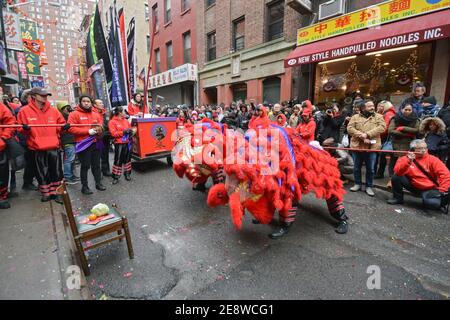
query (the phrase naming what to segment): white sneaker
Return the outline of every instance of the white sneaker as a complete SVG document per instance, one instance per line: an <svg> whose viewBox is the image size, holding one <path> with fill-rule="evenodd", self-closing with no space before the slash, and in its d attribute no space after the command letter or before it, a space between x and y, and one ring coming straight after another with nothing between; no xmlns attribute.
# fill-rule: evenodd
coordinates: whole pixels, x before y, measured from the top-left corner
<svg viewBox="0 0 450 320"><path fill-rule="evenodd" d="M372 197L376 195L375 194L372 188L371 187L367 187L366 189L366 193L370 196Z"/></svg>
<svg viewBox="0 0 450 320"><path fill-rule="evenodd" d="M358 184L354 185L351 189L350 187L350 191L355 192L360 191L361 189L361 185L356 185Z"/></svg>

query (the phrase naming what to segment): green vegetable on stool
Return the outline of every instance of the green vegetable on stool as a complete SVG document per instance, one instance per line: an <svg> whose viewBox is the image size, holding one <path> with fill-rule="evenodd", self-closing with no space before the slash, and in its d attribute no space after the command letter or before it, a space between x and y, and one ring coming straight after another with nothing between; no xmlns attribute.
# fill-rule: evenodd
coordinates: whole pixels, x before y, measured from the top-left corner
<svg viewBox="0 0 450 320"><path fill-rule="evenodd" d="M108 214L109 214L109 207L105 204L100 203L96 205L91 209L91 213L94 214L99 217L104 216Z"/></svg>

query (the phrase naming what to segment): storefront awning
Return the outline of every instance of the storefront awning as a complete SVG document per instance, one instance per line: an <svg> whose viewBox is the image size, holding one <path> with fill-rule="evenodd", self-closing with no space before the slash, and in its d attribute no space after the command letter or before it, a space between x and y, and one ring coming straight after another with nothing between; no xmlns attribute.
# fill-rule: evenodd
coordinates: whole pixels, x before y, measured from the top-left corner
<svg viewBox="0 0 450 320"><path fill-rule="evenodd" d="M389 24L335 37L305 45L298 47L292 52L288 56L285 60L285 68L306 64L335 59L375 51L398 47L450 37L450 10L443 11Z"/></svg>

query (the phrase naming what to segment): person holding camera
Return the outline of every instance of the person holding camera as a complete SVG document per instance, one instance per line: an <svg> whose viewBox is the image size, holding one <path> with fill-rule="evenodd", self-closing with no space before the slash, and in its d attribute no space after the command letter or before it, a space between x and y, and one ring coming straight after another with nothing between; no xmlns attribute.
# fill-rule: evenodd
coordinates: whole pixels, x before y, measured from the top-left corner
<svg viewBox="0 0 450 320"><path fill-rule="evenodd" d="M341 128L344 122L346 117L340 111L340 107L338 103L333 103L330 108L326 110L325 115L322 121L319 129L318 140L322 144L326 139L333 138L334 141L340 141L340 134Z"/></svg>
<svg viewBox="0 0 450 320"><path fill-rule="evenodd" d="M103 120L101 116L98 112L93 111L93 101L91 97L83 94L79 99L79 106L77 106L74 112L70 113L68 120L68 124L91 124L95 125L94 127L80 126L71 126L68 132L74 135L76 144L76 150L81 164L80 175L82 186L81 192L86 195L93 194L88 185L88 170L91 169L96 185L96 189L100 191L105 191L106 189L101 182L101 152L97 142L102 141L103 127Z"/></svg>
<svg viewBox="0 0 450 320"><path fill-rule="evenodd" d="M362 100L355 105L359 108L360 112L352 117L347 127L348 133L351 137L350 147L356 149L379 150L381 149L381 134L385 131L386 127L383 116L375 112L375 106L372 100ZM354 170L355 185L349 190L355 192L360 191L362 187L362 165L364 161L366 165L366 189L365 191L368 195L373 197L375 194L373 190L373 181L375 170L376 152L362 152L354 152L353 154L355 167Z"/></svg>
<svg viewBox="0 0 450 320"><path fill-rule="evenodd" d="M393 198L388 200L388 204L395 205L404 204L404 195L403 190L404 188L421 197L425 208L433 210L442 210L448 214L449 195L450 189L450 172L442 161L438 158L429 154L426 142L424 140L416 139L411 142L410 147L410 152L405 156L399 158L394 169L395 174L392 178Z"/></svg>

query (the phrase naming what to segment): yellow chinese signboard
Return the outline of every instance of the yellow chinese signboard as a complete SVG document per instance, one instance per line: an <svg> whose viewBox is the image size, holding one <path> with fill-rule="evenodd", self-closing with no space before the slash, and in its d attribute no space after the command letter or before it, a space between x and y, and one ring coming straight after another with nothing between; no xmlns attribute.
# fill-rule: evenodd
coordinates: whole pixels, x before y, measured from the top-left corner
<svg viewBox="0 0 450 320"><path fill-rule="evenodd" d="M299 29L297 33L297 46L298 46L336 36L367 28L374 27L384 24L405 19L439 10L450 8L450 0L392 0L357 11L315 24L311 26Z"/></svg>

